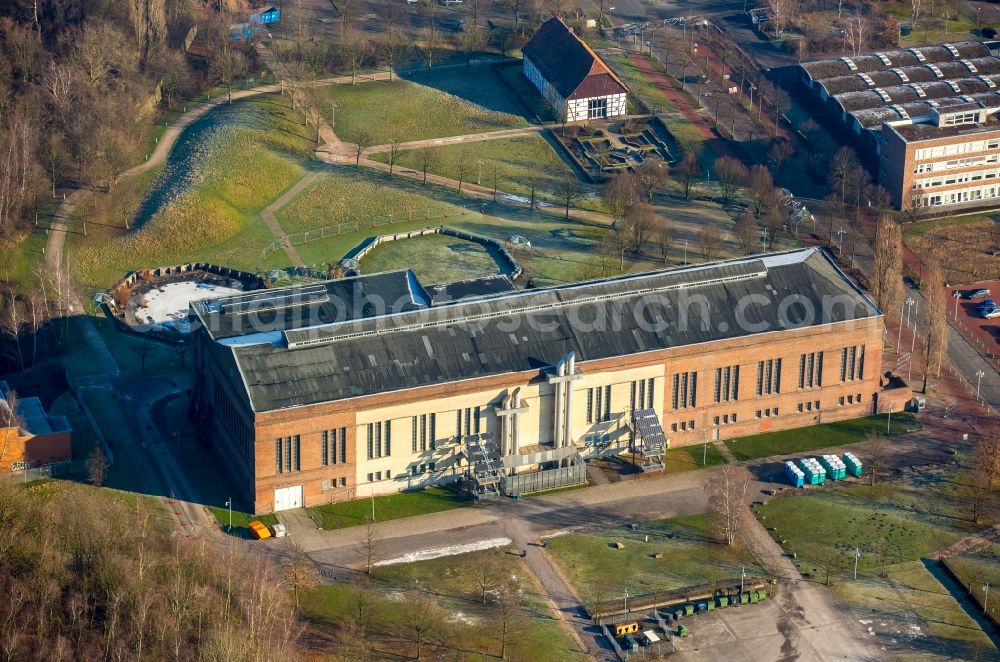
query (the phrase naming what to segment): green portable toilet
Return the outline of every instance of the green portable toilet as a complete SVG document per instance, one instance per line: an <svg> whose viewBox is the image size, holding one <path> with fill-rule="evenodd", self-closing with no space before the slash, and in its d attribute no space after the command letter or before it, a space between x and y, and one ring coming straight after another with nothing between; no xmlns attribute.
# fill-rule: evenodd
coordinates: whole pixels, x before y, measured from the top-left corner
<svg viewBox="0 0 1000 662"><path fill-rule="evenodd" d="M855 477L860 477L863 472L863 466L860 460L851 452L848 452L843 454L843 461L846 466L847 473Z"/></svg>

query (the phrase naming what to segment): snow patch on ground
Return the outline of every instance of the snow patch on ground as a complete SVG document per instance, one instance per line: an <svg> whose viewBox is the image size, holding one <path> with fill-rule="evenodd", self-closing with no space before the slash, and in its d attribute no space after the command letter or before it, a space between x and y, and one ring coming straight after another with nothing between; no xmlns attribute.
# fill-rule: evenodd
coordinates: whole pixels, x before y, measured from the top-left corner
<svg viewBox="0 0 1000 662"><path fill-rule="evenodd" d="M373 566L385 566L422 561L501 547L512 543L511 539L504 537L483 540L478 542L424 550L409 553L402 556L374 563Z"/></svg>
<svg viewBox="0 0 1000 662"><path fill-rule="evenodd" d="M224 286L211 282L184 281L169 283L145 293L142 298L143 305L138 307L135 312L137 322L164 328L169 328L185 333L190 331L190 324L187 317L190 302L202 299L213 299L242 293L242 290Z"/></svg>
<svg viewBox="0 0 1000 662"><path fill-rule="evenodd" d="M461 623L467 625L477 625L480 621L480 619L460 611L456 611L450 615L448 621L455 623Z"/></svg>

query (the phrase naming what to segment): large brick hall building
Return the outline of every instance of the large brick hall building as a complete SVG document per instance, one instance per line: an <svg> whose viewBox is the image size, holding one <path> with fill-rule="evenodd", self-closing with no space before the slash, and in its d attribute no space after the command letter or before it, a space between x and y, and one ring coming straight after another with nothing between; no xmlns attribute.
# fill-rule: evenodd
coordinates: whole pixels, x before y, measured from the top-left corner
<svg viewBox="0 0 1000 662"><path fill-rule="evenodd" d="M256 513L392 492L469 477L482 494L513 480L548 472L571 472L589 458L641 447L644 467L656 467L663 444L683 445L866 415L874 410L882 353L883 314L819 249L806 249L526 291L467 282L429 293L408 270L258 292L192 304L198 409L207 435Z"/></svg>

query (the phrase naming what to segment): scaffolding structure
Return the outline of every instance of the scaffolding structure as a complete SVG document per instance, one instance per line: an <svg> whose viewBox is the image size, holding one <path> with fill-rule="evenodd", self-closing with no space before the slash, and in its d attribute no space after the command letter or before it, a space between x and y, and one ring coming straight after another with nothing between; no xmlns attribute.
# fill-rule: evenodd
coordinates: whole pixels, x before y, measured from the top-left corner
<svg viewBox="0 0 1000 662"><path fill-rule="evenodd" d="M633 410L629 423L632 433L632 450L636 464L644 472L663 471L664 465L662 457L668 445L661 423L653 408Z"/></svg>
<svg viewBox="0 0 1000 662"><path fill-rule="evenodd" d="M469 462L469 477L470 491L478 499L501 496L501 483L504 473L503 465L500 460L500 450L492 432L468 435L464 437L465 454Z"/></svg>

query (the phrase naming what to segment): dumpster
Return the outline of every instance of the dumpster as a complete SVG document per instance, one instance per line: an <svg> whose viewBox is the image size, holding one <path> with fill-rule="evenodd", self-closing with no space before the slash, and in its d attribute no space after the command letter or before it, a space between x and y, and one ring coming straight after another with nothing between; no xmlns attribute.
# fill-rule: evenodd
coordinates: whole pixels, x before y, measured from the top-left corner
<svg viewBox="0 0 1000 662"><path fill-rule="evenodd" d="M694 612L694 605L692 604L686 604L683 608L684 610L684 614L689 616L693 614Z"/></svg>
<svg viewBox="0 0 1000 662"><path fill-rule="evenodd" d="M683 625L678 626L678 636L681 637L686 637L688 633L688 629Z"/></svg>
<svg viewBox="0 0 1000 662"><path fill-rule="evenodd" d="M271 537L271 532L268 527L258 520L254 520L248 525L251 535L254 539L261 540L266 539Z"/></svg>
<svg viewBox="0 0 1000 662"><path fill-rule="evenodd" d="M761 589L757 591L759 599L762 600L766 598L767 596L767 592L765 589Z"/></svg>
<svg viewBox="0 0 1000 662"><path fill-rule="evenodd" d="M729 598L725 596L723 596L718 598L718 607L723 608L727 607L729 604Z"/></svg>
<svg viewBox="0 0 1000 662"><path fill-rule="evenodd" d="M740 603L742 604L746 604L750 602L750 598L749 593L741 593L739 599Z"/></svg>
<svg viewBox="0 0 1000 662"><path fill-rule="evenodd" d="M784 464L785 475L791 485L795 487L803 487L805 478L805 475L802 470L797 467L793 461L786 461Z"/></svg>
<svg viewBox="0 0 1000 662"><path fill-rule="evenodd" d="M843 461L849 474L855 477L861 477L863 470L863 466L860 460L851 452L848 452L843 454Z"/></svg>

